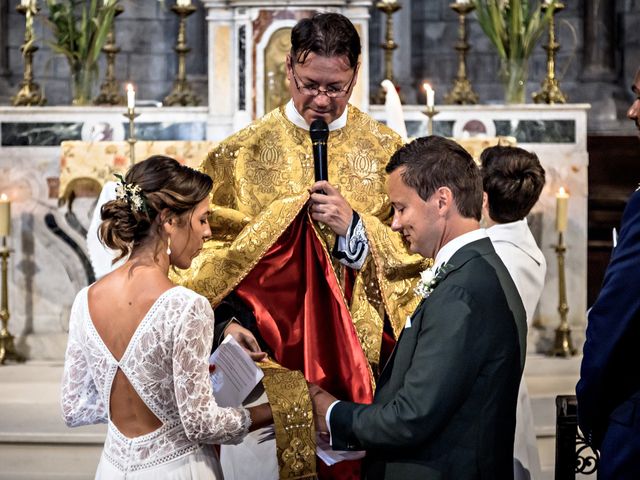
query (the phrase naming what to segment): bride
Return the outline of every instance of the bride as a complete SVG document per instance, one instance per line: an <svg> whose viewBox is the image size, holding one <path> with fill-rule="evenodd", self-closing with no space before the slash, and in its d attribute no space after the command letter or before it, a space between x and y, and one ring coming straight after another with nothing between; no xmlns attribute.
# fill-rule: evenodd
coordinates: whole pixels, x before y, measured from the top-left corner
<svg viewBox="0 0 640 480"><path fill-rule="evenodd" d="M67 426L108 423L108 431L96 479L154 479L223 478L217 455L211 444L237 443L250 431L272 422L269 404L248 408L222 408L216 405L209 378L208 363L214 322L212 309L207 299L186 288L174 285L168 277L169 267L188 268L211 232L208 222L208 196L213 184L210 178L167 157L155 156L133 166L117 185L117 199L103 205L100 237L106 246L120 253L120 258L128 258L124 264L77 294L72 309L62 388L62 410Z"/></svg>

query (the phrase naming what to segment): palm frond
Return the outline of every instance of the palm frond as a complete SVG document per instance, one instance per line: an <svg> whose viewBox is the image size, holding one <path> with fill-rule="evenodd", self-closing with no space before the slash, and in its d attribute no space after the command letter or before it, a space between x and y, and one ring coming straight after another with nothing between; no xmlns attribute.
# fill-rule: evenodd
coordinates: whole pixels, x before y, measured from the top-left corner
<svg viewBox="0 0 640 480"><path fill-rule="evenodd" d="M505 60L521 58L527 58L531 55L541 36L545 30L553 13L553 6L547 9L544 15L541 14L540 2L533 3L529 0L474 0L478 23L496 49L499 56Z"/></svg>

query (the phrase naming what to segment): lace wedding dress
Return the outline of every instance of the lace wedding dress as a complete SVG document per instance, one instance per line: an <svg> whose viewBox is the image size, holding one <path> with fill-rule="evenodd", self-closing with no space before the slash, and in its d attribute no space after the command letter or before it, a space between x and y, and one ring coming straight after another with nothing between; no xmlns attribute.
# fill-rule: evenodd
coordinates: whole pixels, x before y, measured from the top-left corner
<svg viewBox="0 0 640 480"><path fill-rule="evenodd" d="M209 302L203 297L184 287L173 287L162 294L155 302L137 328L120 360L116 360L103 342L90 318L86 287L78 293L72 308L62 387L62 407L64 419L69 427L108 422L108 431L96 478L113 479L161 479L222 478L219 462L213 447L202 444L237 443L247 434L250 423L247 409L222 408L217 406L212 394L207 361L212 343L213 315ZM122 371L145 404L162 423L161 427L146 435L130 438L122 434L110 420L109 411L110 392L118 368Z"/></svg>

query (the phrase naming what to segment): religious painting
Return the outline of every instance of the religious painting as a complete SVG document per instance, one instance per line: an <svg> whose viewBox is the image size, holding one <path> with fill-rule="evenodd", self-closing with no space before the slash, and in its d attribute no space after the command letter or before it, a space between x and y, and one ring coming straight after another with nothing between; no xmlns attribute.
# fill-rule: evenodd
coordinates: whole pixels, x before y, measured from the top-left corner
<svg viewBox="0 0 640 480"><path fill-rule="evenodd" d="M291 48L290 38L292 29L287 27L276 30L270 38L265 50L264 92L265 106L265 112L268 112L286 103L290 97L286 72L286 66L285 59Z"/></svg>

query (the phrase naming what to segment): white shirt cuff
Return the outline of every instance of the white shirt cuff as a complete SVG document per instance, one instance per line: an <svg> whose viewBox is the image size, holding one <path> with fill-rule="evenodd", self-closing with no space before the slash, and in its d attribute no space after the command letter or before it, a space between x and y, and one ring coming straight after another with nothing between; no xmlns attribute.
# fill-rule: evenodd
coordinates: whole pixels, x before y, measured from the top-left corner
<svg viewBox="0 0 640 480"><path fill-rule="evenodd" d="M333 408L336 404L340 402L338 399L331 404L327 410L325 417L325 419L327 426L328 431L330 438L329 443L332 447L331 429L330 422L330 415Z"/></svg>

